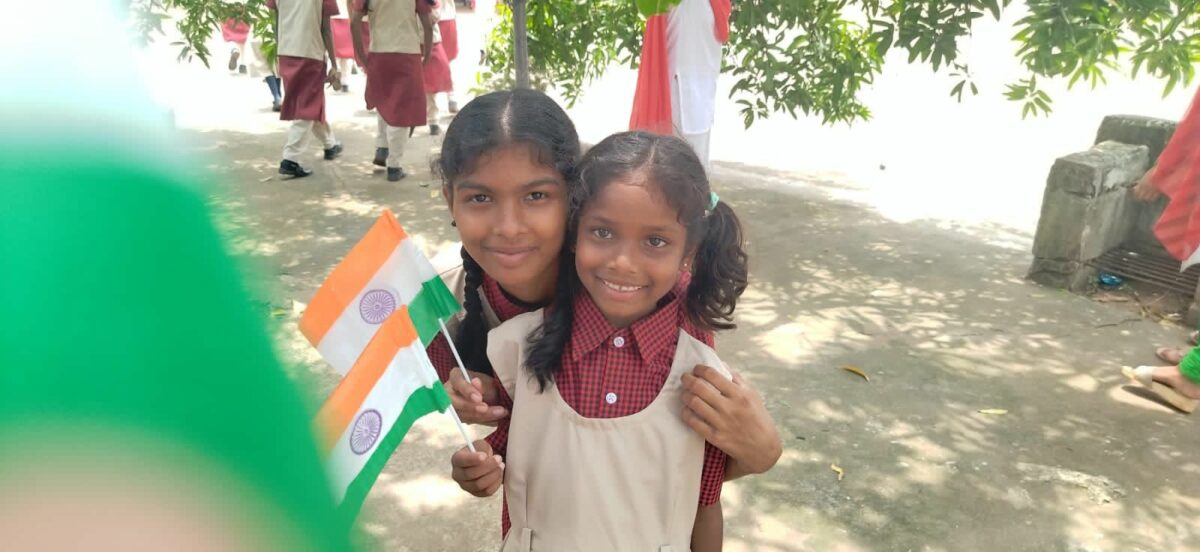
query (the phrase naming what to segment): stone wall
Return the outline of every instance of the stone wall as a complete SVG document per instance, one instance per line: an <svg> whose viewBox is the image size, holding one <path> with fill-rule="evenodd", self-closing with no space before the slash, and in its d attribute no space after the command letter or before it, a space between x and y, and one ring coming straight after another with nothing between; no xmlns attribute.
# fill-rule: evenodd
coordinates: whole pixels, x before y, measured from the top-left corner
<svg viewBox="0 0 1200 552"><path fill-rule="evenodd" d="M1030 278L1045 285L1079 291L1087 290L1097 273L1085 263L1124 242L1133 231L1141 210L1132 197L1130 189L1149 167L1149 147L1106 140L1089 150L1059 158L1052 168L1048 179L1033 250L1034 260L1029 273Z"/></svg>
<svg viewBox="0 0 1200 552"><path fill-rule="evenodd" d="M1166 205L1166 198L1150 203L1140 203L1133 198L1131 188L1155 162L1175 131L1176 123L1166 120L1127 115L1114 115L1105 118L1097 132L1096 145L1088 151L1068 155L1055 161L1048 178L1033 251L1034 258L1028 277L1041 284L1081 292L1090 289L1095 283L1097 272L1086 264L1110 249L1124 244L1145 253L1167 254L1153 234L1153 227ZM1200 304L1193 302L1187 318L1194 324L1200 315Z"/></svg>

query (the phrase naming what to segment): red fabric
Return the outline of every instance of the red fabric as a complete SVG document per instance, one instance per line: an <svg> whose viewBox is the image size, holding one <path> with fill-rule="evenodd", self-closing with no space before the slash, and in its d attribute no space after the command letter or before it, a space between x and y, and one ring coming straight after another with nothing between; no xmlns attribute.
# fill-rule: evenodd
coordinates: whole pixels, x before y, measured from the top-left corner
<svg viewBox="0 0 1200 552"><path fill-rule="evenodd" d="M337 18L331 19L331 28L333 37L335 56L340 59L354 59L355 55L349 19ZM370 40L369 21L363 20L362 26L364 49L369 49Z"/></svg>
<svg viewBox="0 0 1200 552"><path fill-rule="evenodd" d="M227 19L222 26L222 34L225 42L243 44L247 41L248 34L250 30L250 26L245 22L232 19Z"/></svg>
<svg viewBox="0 0 1200 552"><path fill-rule="evenodd" d="M450 20L438 21L438 24L441 36L441 42L445 50L448 61L454 61L457 57L459 49L458 46L458 36L456 20L452 19Z"/></svg>
<svg viewBox="0 0 1200 552"><path fill-rule="evenodd" d="M326 76L326 69L324 61L292 56L278 56L278 69L284 85L284 94L280 118L282 120L308 120L325 122L325 104L324 87Z"/></svg>
<svg viewBox="0 0 1200 552"><path fill-rule="evenodd" d="M1200 89L1198 89L1188 111L1180 122L1149 176L1151 184L1169 198L1169 203L1154 228L1156 237L1173 256L1182 261L1191 256L1200 245Z"/></svg>
<svg viewBox="0 0 1200 552"><path fill-rule="evenodd" d="M715 20L715 34L718 41L723 44L728 43L729 33L729 20L732 8L731 4L731 0L710 0L710 4Z"/></svg>
<svg viewBox="0 0 1200 552"><path fill-rule="evenodd" d="M421 58L418 54L384 53L370 52L366 63L367 79L365 95L367 109L375 109L388 125L394 127L407 127L424 126L426 122L426 107L421 66Z"/></svg>
<svg viewBox="0 0 1200 552"><path fill-rule="evenodd" d="M629 126L630 130L643 130L660 134L671 135L673 130L670 97L670 86L667 48L666 15L656 15L648 18L644 36L642 54Z"/></svg>
<svg viewBox="0 0 1200 552"><path fill-rule="evenodd" d="M432 52L429 62L423 65L424 93L433 94L440 92L449 92L453 90L453 84L447 54L441 43L433 43Z"/></svg>
<svg viewBox="0 0 1200 552"><path fill-rule="evenodd" d="M667 301L659 310L624 329L617 329L610 325L588 294L582 293L576 298L572 336L562 358L562 370L556 378L555 385L566 403L582 416L590 418L611 418L627 416L643 410L658 396L670 373L680 328L709 346L713 345L713 333L700 330L688 321L682 304L686 294L686 282L681 282ZM706 442L699 501L700 506L712 505L719 500L728 456L719 449ZM496 430L485 439L497 454L506 456L509 419L499 421ZM502 515L502 534L507 534L510 524L506 501ZM501 406L511 409L512 402L501 386ZM616 393L618 400L611 406L603 399L608 392ZM625 346L618 348L612 343L619 336L624 338Z"/></svg>
<svg viewBox="0 0 1200 552"><path fill-rule="evenodd" d="M269 9L276 10L277 8L277 4L276 0L266 0L266 5Z"/></svg>
<svg viewBox="0 0 1200 552"><path fill-rule="evenodd" d="M503 291L498 282L485 273L481 285L486 303L493 311L502 323L518 315L535 310L529 306L516 303ZM450 373L457 365L452 353L444 337L439 333L427 348L427 353L441 381L448 381Z"/></svg>
<svg viewBox="0 0 1200 552"><path fill-rule="evenodd" d="M340 9L336 0L322 0L322 18L330 18L340 14Z"/></svg>

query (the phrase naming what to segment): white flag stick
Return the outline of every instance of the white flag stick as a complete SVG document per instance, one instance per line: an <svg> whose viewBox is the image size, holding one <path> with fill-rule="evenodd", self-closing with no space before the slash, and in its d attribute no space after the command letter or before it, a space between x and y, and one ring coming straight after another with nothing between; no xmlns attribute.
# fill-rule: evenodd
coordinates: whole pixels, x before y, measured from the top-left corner
<svg viewBox="0 0 1200 552"><path fill-rule="evenodd" d="M467 448L472 452L477 452L470 437L463 423L452 405L448 410L455 422L467 445Z"/></svg>
<svg viewBox="0 0 1200 552"><path fill-rule="evenodd" d="M466 382L471 383L471 378L464 365L445 324L439 317L438 319L440 327L441 325L441 330L451 350L457 364L460 369L461 370Z"/></svg>
<svg viewBox="0 0 1200 552"><path fill-rule="evenodd" d="M470 383L471 379L463 364L463 363L445 324L439 316L438 320L441 330L466 381ZM476 451L464 425L452 405L449 411L465 441L466 441L468 449L472 452Z"/></svg>

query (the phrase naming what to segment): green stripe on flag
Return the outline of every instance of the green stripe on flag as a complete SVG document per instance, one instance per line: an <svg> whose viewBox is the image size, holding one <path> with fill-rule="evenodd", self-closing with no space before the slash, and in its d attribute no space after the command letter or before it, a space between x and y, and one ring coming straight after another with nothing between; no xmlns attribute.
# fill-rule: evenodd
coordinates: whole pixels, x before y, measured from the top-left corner
<svg viewBox="0 0 1200 552"><path fill-rule="evenodd" d="M444 322L460 310L460 305L440 277L435 277L422 284L422 289L409 305L409 314L423 345L427 347L439 332L441 327L439 321Z"/></svg>
<svg viewBox="0 0 1200 552"><path fill-rule="evenodd" d="M349 484L344 497L338 508L338 516L346 528L351 526L359 513L367 495L388 461L411 427L420 417L436 412L444 412L452 404L441 382L435 382L432 387L422 387L414 391L407 401L400 415L386 436L380 441L359 473Z"/></svg>

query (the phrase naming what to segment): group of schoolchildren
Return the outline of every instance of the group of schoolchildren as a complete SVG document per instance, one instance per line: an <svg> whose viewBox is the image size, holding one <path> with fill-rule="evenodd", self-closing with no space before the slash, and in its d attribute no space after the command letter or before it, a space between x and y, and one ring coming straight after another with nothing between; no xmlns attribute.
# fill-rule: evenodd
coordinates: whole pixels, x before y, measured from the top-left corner
<svg viewBox="0 0 1200 552"><path fill-rule="evenodd" d="M405 147L416 126L428 126L431 135L441 134L436 94L447 93L449 112L457 112L449 64L458 54L455 1L451 0L347 0L350 18L334 18L341 13L336 0L267 0L267 6L277 13L277 79L267 78L282 120L291 122L278 173L293 178L309 176L313 172L299 163L312 135L322 143L325 161L338 158L343 149L326 120L324 88L328 84L336 91L344 91L343 72L350 66L350 57L366 75L365 98L367 108L375 110L378 123L374 164L385 168L388 181L396 182L407 176L401 164ZM237 36L237 22L229 21L223 29L227 41L236 42ZM231 55L231 68L237 64L236 54Z"/></svg>
<svg viewBox="0 0 1200 552"><path fill-rule="evenodd" d="M519 89L481 95L465 105L449 123L435 165L462 249L438 271L465 308L449 325L463 368L443 335L426 349L462 420L495 427L487 437L453 454L451 476L465 491L480 497L503 492L502 551L720 551L723 540L722 486L725 481L769 470L782 454L780 436L758 393L715 353L714 331L734 328L734 309L749 280L743 228L732 206L711 188L704 159L680 137L635 131L613 134L583 153L575 127L561 107L541 92ZM431 121L429 95L450 81L439 60L454 57L439 44L433 15L442 5L428 0L353 0L349 23L356 57L367 75L366 102L378 115L376 163L387 166L389 181L403 178L400 160L411 128ZM279 70L287 90L282 118L294 121L279 172L299 177L308 174L296 161L309 132L324 141L327 160L341 151L324 120L323 84L339 80L336 68L326 73L325 59L335 58L327 19L338 10L333 0L267 0L279 13ZM365 40L364 16L371 20L370 41Z"/></svg>

